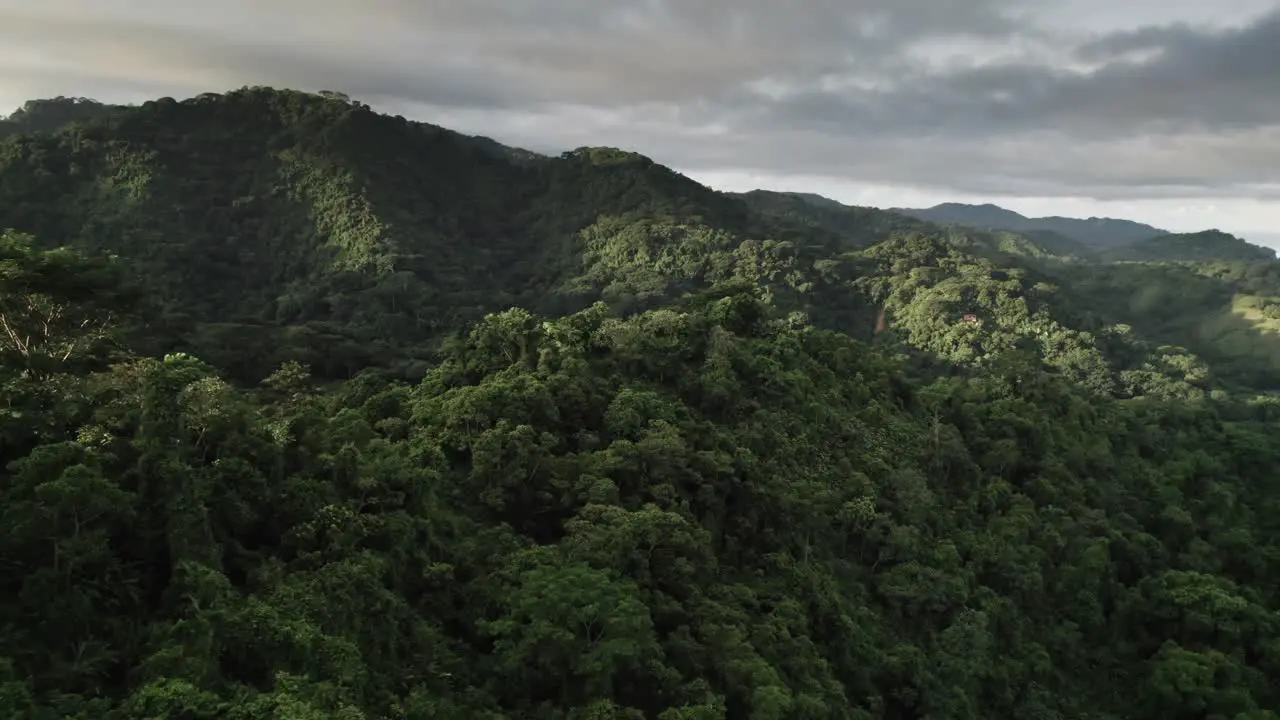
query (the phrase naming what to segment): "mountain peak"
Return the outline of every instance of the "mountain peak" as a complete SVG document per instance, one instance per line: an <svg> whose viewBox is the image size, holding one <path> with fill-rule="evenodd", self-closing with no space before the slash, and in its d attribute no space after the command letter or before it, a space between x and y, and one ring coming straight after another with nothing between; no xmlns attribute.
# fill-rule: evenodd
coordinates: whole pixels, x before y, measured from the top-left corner
<svg viewBox="0 0 1280 720"><path fill-rule="evenodd" d="M1163 230L1145 224L1123 219L1092 217L1085 219L1056 216L1032 218L991 203L975 204L948 202L924 209L894 208L895 212L931 222L1023 232L1038 231L1051 231L1084 244L1103 248L1120 246L1168 233Z"/></svg>

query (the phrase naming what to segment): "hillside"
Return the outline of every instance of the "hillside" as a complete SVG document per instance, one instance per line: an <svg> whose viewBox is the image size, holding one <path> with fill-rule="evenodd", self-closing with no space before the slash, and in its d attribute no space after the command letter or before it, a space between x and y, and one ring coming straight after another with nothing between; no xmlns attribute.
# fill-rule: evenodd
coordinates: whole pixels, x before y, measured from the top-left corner
<svg viewBox="0 0 1280 720"><path fill-rule="evenodd" d="M1021 232L1051 232L1091 247L1106 249L1124 245L1168 233L1148 225L1127 220L1110 218L1094 218L1084 219L1061 217L1028 218L1020 214L991 204L973 205L958 203L945 203L926 209L895 208L894 212L935 223L954 224L969 227L999 229Z"/></svg>
<svg viewBox="0 0 1280 720"><path fill-rule="evenodd" d="M1280 261L1068 263L1073 241L1055 230L967 230L788 193L721 194L631 151L588 147L546 158L430 125L381 115L344 96L252 88L81 116L0 142L0 241L0 692L0 716L19 720L288 719L809 720L1044 718L1280 718L1280 479Z"/></svg>
<svg viewBox="0 0 1280 720"><path fill-rule="evenodd" d="M814 194L754 190L748 193L730 194L745 201L751 209L764 215L782 218L838 235L849 248L865 248L896 234L947 234L955 242L982 253L1045 257L1081 258L1092 257L1094 252L1082 244L1049 231L1014 232L998 230L994 231L969 227L958 233L943 225L908 217L900 213L875 208L851 206Z"/></svg>
<svg viewBox="0 0 1280 720"><path fill-rule="evenodd" d="M1017 233L1050 255L1067 258L1096 259L1097 255L1097 249L1085 243L1067 236L1058 231L1042 229L1023 229Z"/></svg>
<svg viewBox="0 0 1280 720"><path fill-rule="evenodd" d="M128 110L123 106L105 104L86 98L57 97L48 99L29 101L6 117L0 118L0 140L23 133L39 133L54 132L73 123L105 118Z"/></svg>
<svg viewBox="0 0 1280 720"><path fill-rule="evenodd" d="M379 115L343 96L248 89L220 96L209 94L183 103L153 101L119 116L77 125L57 134L22 137L0 147L0 223L46 241L113 253L132 260L162 308L165 349L189 349L244 378L260 378L285 359L305 360L327 376L348 376L378 357L405 357L490 312L517 304L552 313L581 308L600 298L626 307L649 307L683 291L681 285L739 277L777 284L784 295L794 283L785 269L809 256L811 264L835 238L818 237L816 249L795 245L801 229L750 217L745 207L638 155L605 149L586 149L535 162L513 150L436 127Z"/></svg>
<svg viewBox="0 0 1280 720"><path fill-rule="evenodd" d="M110 251L134 262L163 305L164 322L173 334L190 336L199 347L235 347L247 362L255 345L272 345L285 340L263 327L283 323L307 327L320 354L333 356L335 365L369 347L374 353L390 334L425 332L451 314L479 315L468 309L481 301L467 296L471 273L504 276L529 271L514 262L525 257L522 241L492 218L509 216L524 174L519 168L444 134L374 114L337 98L248 91L184 102L156 101L117 116L74 126L58 134L19 138L0 148L0 225L91 250ZM482 239L489 251L480 255L461 248L463 237ZM351 325L370 327L370 335L352 335ZM267 357L256 373L280 361Z"/></svg>
<svg viewBox="0 0 1280 720"><path fill-rule="evenodd" d="M757 213L786 219L839 236L849 249L864 248L881 241L896 233L933 232L940 230L938 226L875 208L849 206L818 195L760 190L744 193L731 193L727 195L740 199Z"/></svg>
<svg viewBox="0 0 1280 720"><path fill-rule="evenodd" d="M1235 261L1270 260L1275 259L1277 253L1273 249L1251 244L1240 238L1215 230L1209 230L1196 233L1166 234L1139 241L1126 246L1108 250L1101 255L1105 260L1113 262L1151 261L1155 262L1198 261Z"/></svg>
<svg viewBox="0 0 1280 720"><path fill-rule="evenodd" d="M969 227L1011 229L1023 229L1029 226L1030 220L1020 214L992 204L973 205L958 203L943 203L927 209L893 208L893 212L935 223L956 224Z"/></svg>

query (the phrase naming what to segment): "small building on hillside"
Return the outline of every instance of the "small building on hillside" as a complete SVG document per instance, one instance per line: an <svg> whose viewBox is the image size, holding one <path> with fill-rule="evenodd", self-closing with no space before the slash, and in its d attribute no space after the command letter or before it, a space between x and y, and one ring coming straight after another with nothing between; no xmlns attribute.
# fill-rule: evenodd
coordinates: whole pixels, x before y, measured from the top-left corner
<svg viewBox="0 0 1280 720"><path fill-rule="evenodd" d="M981 323L980 319L976 315L971 313L967 313L962 316L962 322L972 325L977 325Z"/></svg>

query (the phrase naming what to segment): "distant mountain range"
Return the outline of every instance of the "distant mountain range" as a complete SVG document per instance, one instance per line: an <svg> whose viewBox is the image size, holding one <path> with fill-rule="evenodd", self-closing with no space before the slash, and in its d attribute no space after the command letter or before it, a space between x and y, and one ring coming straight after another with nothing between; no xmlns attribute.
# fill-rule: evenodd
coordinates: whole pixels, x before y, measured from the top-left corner
<svg viewBox="0 0 1280 720"><path fill-rule="evenodd" d="M1056 216L1031 218L993 204L944 203L925 209L894 208L889 211L918 220L974 228L1017 232L1053 254L1087 256L1108 261L1195 261L1212 259L1229 260L1275 259L1275 250L1214 229L1192 233L1174 233L1146 224L1124 219L1092 217L1085 219Z"/></svg>
<svg viewBox="0 0 1280 720"><path fill-rule="evenodd" d="M855 229L870 231L872 236L894 231L927 231L929 226L954 226L987 232L985 243L1021 254L1046 255L1113 262L1136 261L1264 260L1276 258L1275 250L1214 229L1192 233L1175 233L1131 220L1095 217L1084 219L1057 216L1031 218L993 204L946 203L924 209L895 208L887 210L849 206L816 193L755 191L735 195L763 212L800 218L859 243ZM913 221L923 225L912 226Z"/></svg>
<svg viewBox="0 0 1280 720"><path fill-rule="evenodd" d="M1246 261L1275 259L1276 253L1274 249L1250 243L1242 239L1218 230L1208 230L1194 233L1168 234L1150 238L1126 245L1107 249L1101 253L1101 259L1108 262L1131 261L1188 261L1239 260Z"/></svg>
<svg viewBox="0 0 1280 720"><path fill-rule="evenodd" d="M1169 231L1131 220L1095 217L1086 219L1055 216L1031 218L993 204L942 203L928 209L894 208L891 211L929 222L960 225L968 227L1010 230L1018 232L1039 231L1051 231L1094 248L1107 248L1125 245L1163 235L1169 235Z"/></svg>
<svg viewBox="0 0 1280 720"><path fill-rule="evenodd" d="M780 217L838 235L848 246L863 247L896 232L925 232L947 224L987 233L974 237L983 244L1023 254L1046 255L1108 261L1149 260L1259 259L1275 257L1273 250L1215 230L1180 235L1149 225L1125 219L1092 217L1087 219L1056 216L1032 218L994 204L943 203L929 208L876 208L851 206L815 193L758 190L748 193L724 193L769 216ZM137 108L101 103L91 99L58 97L29 101L9 116L0 118L0 140L13 135L55 132L71 124L124 116ZM487 137L471 137L424 123L413 123L423 133L456 139L495 159L525 166L547 163L552 158L503 144ZM341 93L323 92L316 94L366 109ZM218 96L210 94L194 100L210 102ZM1268 244L1278 242L1280 236L1273 236Z"/></svg>

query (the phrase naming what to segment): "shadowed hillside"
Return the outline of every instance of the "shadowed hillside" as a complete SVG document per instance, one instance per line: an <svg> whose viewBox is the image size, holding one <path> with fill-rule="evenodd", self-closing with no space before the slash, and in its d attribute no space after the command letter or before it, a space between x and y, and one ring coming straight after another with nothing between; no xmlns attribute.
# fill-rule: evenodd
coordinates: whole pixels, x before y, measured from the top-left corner
<svg viewBox="0 0 1280 720"><path fill-rule="evenodd" d="M165 346L195 350L246 377L260 377L285 358L305 360L327 375L346 376L382 357L426 357L433 342L495 310L518 304L556 313L582 308L601 298L623 311L653 306L694 289L735 277L776 287L781 294L809 293L816 286L795 273L830 255L837 238L792 221L751 213L742 202L714 192L637 154L591 147L542 160L437 127L379 115L343 96L251 88L223 95L207 94L185 102L157 101L48 134L18 137L0 147L0 226L130 259L160 305Z"/></svg>

